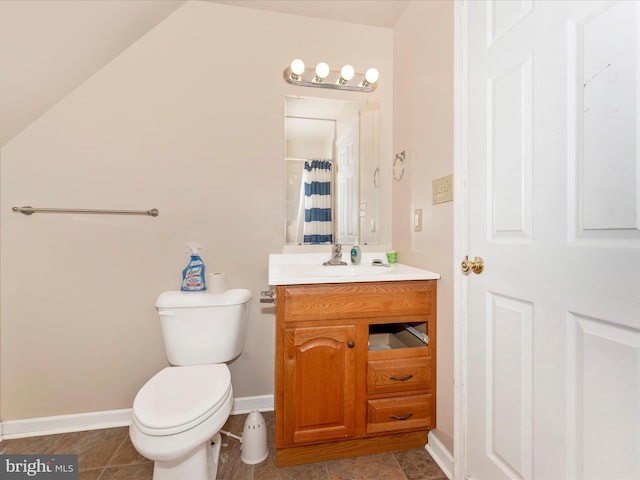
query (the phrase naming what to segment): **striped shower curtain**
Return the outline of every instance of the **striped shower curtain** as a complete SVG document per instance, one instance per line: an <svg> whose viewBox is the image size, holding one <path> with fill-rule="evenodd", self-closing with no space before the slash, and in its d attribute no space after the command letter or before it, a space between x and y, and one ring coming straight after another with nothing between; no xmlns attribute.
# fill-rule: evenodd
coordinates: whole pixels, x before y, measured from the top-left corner
<svg viewBox="0 0 640 480"><path fill-rule="evenodd" d="M303 240L305 244L316 244L333 243L332 201L331 190L332 180L331 161L325 160L312 160L305 162L302 179L304 187L304 215Z"/></svg>

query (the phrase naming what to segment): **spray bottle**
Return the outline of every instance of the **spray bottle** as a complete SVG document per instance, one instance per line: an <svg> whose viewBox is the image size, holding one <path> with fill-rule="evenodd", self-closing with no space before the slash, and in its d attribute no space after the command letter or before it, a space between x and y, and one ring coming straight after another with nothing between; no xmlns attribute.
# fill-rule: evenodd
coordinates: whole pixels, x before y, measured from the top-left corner
<svg viewBox="0 0 640 480"><path fill-rule="evenodd" d="M181 291L203 291L206 289L205 280L205 266L198 252L200 248L195 245L189 244L186 251L190 251L190 263L183 269L182 276L182 282Z"/></svg>

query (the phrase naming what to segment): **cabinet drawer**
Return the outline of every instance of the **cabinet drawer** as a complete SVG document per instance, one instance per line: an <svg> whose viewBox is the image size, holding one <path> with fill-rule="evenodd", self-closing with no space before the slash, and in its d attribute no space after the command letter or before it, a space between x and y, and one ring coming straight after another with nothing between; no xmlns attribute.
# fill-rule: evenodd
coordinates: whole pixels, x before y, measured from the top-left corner
<svg viewBox="0 0 640 480"><path fill-rule="evenodd" d="M435 311L435 281L389 282L301 285L278 286L277 291L278 303L281 307L285 322L323 319L324 320L354 318L386 317L402 315L425 316Z"/></svg>
<svg viewBox="0 0 640 480"><path fill-rule="evenodd" d="M388 360L375 360L367 362L367 392L369 395L410 391L419 390L430 390L432 381L431 374L432 370L431 365L431 357L417 357L415 358L403 358Z"/></svg>
<svg viewBox="0 0 640 480"><path fill-rule="evenodd" d="M433 400L431 394L370 400L367 402L368 406L367 419L367 434L404 430L426 428L431 428L432 424Z"/></svg>

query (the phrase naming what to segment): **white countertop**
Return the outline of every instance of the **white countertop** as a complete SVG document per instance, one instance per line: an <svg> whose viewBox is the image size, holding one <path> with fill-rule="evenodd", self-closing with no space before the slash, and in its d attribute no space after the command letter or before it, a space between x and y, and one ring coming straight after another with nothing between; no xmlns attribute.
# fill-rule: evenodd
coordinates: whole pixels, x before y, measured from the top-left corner
<svg viewBox="0 0 640 480"><path fill-rule="evenodd" d="M371 262L375 258L383 259L386 263L386 257L384 253L362 253L362 262L358 265L352 265L349 261L350 256L343 251L343 261L347 262L347 266L326 266L322 264L329 259L329 252L325 254L314 253L274 254L269 255L269 285L313 284L330 283L378 282L387 281L420 280L432 280L440 278L440 274L426 270L402 264L396 264L388 266L372 266Z"/></svg>

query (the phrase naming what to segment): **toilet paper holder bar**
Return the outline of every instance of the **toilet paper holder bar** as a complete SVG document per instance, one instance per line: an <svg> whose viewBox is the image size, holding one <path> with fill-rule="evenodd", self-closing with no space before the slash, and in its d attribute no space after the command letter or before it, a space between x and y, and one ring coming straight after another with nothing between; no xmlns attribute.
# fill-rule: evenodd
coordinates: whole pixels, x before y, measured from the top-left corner
<svg viewBox="0 0 640 480"><path fill-rule="evenodd" d="M276 302L276 291L274 290L267 290L265 291L261 291L261 294L260 303L271 303L275 304Z"/></svg>

